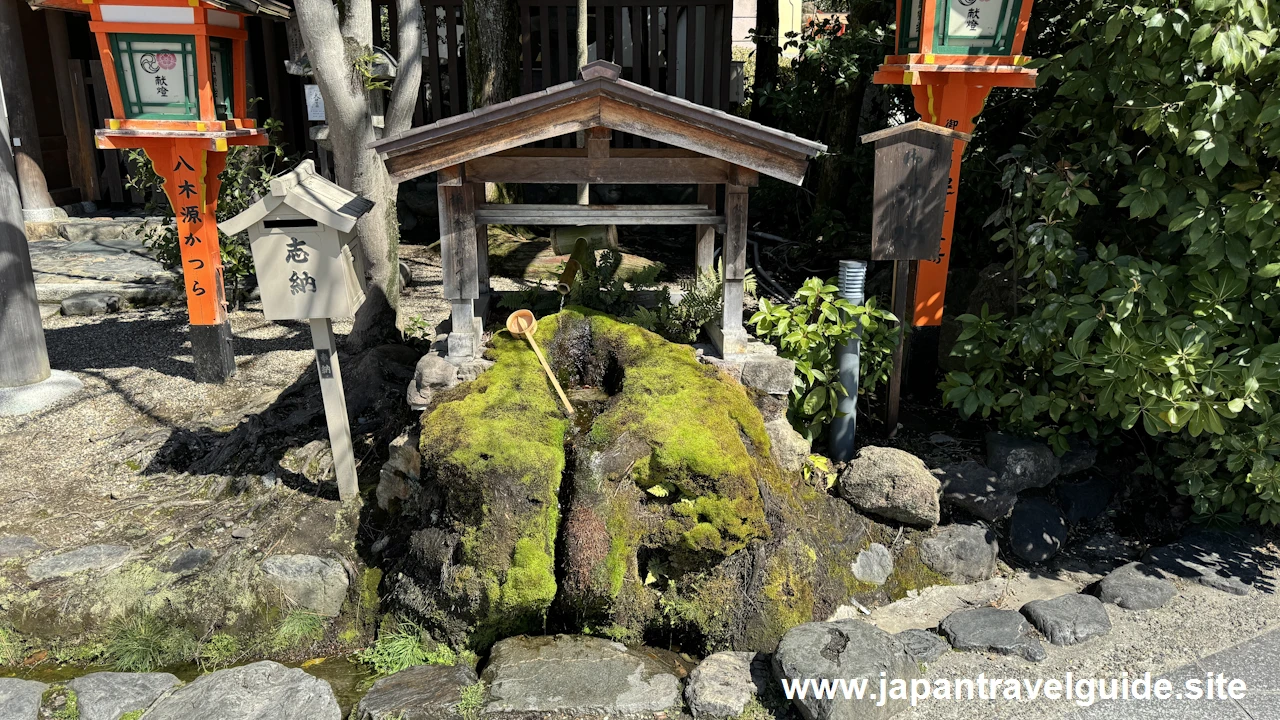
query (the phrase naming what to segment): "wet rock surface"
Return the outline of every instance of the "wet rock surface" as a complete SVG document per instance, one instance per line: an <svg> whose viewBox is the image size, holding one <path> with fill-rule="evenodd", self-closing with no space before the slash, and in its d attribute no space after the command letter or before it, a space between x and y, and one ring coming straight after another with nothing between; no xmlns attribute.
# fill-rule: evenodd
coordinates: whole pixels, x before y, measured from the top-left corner
<svg viewBox="0 0 1280 720"><path fill-rule="evenodd" d="M80 720L117 720L125 713L150 707L165 691L179 684L178 678L168 673L130 673L102 672L82 676L67 683L67 687L76 693Z"/></svg>
<svg viewBox="0 0 1280 720"><path fill-rule="evenodd" d="M877 687L883 673L888 677L908 680L919 677L919 666L896 637L860 620L840 620L832 622L806 623L793 628L783 637L773 658L774 675L780 679L867 679L869 689ZM907 701L889 700L879 707L880 698L846 699L841 695L834 699L818 699L811 694L802 699L796 698L792 702L806 720L878 720L891 717L907 708Z"/></svg>
<svg viewBox="0 0 1280 720"><path fill-rule="evenodd" d="M861 511L912 525L929 526L937 524L939 517L939 500L940 484L920 459L909 453L893 448L868 446L861 449L857 458L850 462L841 475L839 481L840 495Z"/></svg>
<svg viewBox="0 0 1280 720"><path fill-rule="evenodd" d="M1102 602L1114 604L1130 610L1147 610L1157 608L1168 602L1176 593L1176 587L1170 582L1162 578L1158 571L1140 563L1132 562L1115 569L1101 580L1098 585L1098 597Z"/></svg>
<svg viewBox="0 0 1280 720"><path fill-rule="evenodd" d="M1021 608L1022 614L1054 645L1073 645L1108 633L1111 629L1111 623L1103 603L1095 596L1080 594L1067 594L1054 599L1030 601Z"/></svg>
<svg viewBox="0 0 1280 720"><path fill-rule="evenodd" d="M942 621L939 627L955 650L987 651L1007 655L1019 656L1029 661L1037 662L1045 659L1046 653L1041 643L1030 635L1031 628L1026 619L1016 611L989 607L957 610Z"/></svg>
<svg viewBox="0 0 1280 720"><path fill-rule="evenodd" d="M261 718L276 720L343 720L338 703L329 684L298 669L291 669L274 662L264 661L240 667L218 671L202 676L162 698L148 710L145 716L150 720L257 720Z"/></svg>
<svg viewBox="0 0 1280 720"><path fill-rule="evenodd" d="M462 698L462 689L476 683L478 679L474 671L467 665L446 666L427 665L410 668L377 680L360 701L355 714L355 720L445 720L461 717L456 707Z"/></svg>
<svg viewBox="0 0 1280 720"><path fill-rule="evenodd" d="M569 715L640 715L657 713L678 707L680 703L680 681L667 668L641 653L614 642L595 637L559 635L552 637L512 637L495 644L482 677L490 688L485 712L555 713Z"/></svg>

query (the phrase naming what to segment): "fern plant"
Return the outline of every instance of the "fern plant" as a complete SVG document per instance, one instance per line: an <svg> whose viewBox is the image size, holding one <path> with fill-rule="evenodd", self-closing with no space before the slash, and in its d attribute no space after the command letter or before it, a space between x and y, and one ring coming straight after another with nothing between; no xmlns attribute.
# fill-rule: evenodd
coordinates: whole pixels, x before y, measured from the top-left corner
<svg viewBox="0 0 1280 720"><path fill-rule="evenodd" d="M695 342L702 327L720 317L723 310L723 294L724 280L723 263L719 261L714 269L704 269L694 277L681 283L683 295L678 303L671 303L670 293L664 288L660 292L658 305L653 309L638 307L628 320L675 342L688 343ZM754 298L756 290L756 281L753 271L747 270L744 277L744 294Z"/></svg>

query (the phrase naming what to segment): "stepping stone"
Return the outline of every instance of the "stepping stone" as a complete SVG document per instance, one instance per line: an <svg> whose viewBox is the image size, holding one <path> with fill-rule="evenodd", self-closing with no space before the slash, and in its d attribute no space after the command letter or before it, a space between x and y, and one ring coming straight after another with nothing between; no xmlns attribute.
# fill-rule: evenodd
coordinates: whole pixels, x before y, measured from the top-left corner
<svg viewBox="0 0 1280 720"><path fill-rule="evenodd" d="M354 720L443 720L460 717L456 707L462 698L462 689L479 681L476 674L467 664L452 666L429 665L410 668L378 680L359 703Z"/></svg>
<svg viewBox="0 0 1280 720"><path fill-rule="evenodd" d="M339 615L348 590L349 578L342 564L334 560L308 555L278 555L266 559L262 565L265 580L299 606L324 616L333 617Z"/></svg>
<svg viewBox="0 0 1280 720"><path fill-rule="evenodd" d="M0 538L0 563L15 558L21 558L36 554L44 550L44 546L30 536L5 536Z"/></svg>
<svg viewBox="0 0 1280 720"><path fill-rule="evenodd" d="M852 572L858 580L876 585L883 585L894 570L894 559L884 544L873 543L859 553L852 567Z"/></svg>
<svg viewBox="0 0 1280 720"><path fill-rule="evenodd" d="M738 716L751 701L766 690L772 681L768 664L763 658L752 652L719 652L705 658L690 674L685 693L685 699L695 718L729 718Z"/></svg>
<svg viewBox="0 0 1280 720"><path fill-rule="evenodd" d="M966 584L988 579L995 574L998 546L994 531L977 525L953 524L940 529L935 536L927 538L920 543L920 559L927 567L945 576L953 583Z"/></svg>
<svg viewBox="0 0 1280 720"><path fill-rule="evenodd" d="M1017 611L988 607L957 610L942 621L940 628L955 650L988 651L1006 655L1016 655L1034 663L1045 659L1046 653L1041 643L1030 635L1030 626L1025 618Z"/></svg>
<svg viewBox="0 0 1280 720"><path fill-rule="evenodd" d="M1049 600L1036 600L1026 603L1021 609L1022 614L1052 643L1058 645L1072 645L1109 633L1111 622L1102 601L1090 595L1078 594L1068 594Z"/></svg>
<svg viewBox="0 0 1280 720"><path fill-rule="evenodd" d="M968 512L978 518L988 521L994 521L1008 516L1017 502L1016 492L1008 489L997 473L976 461L966 461L942 467L934 472L941 482L945 501Z"/></svg>
<svg viewBox="0 0 1280 720"><path fill-rule="evenodd" d="M123 564L133 552L131 548L124 546L100 544L80 548L66 553L38 558L27 566L26 571L31 580L37 582L53 578L66 577L83 572L89 571L113 569Z"/></svg>
<svg viewBox="0 0 1280 720"><path fill-rule="evenodd" d="M1248 542L1224 532L1204 531L1191 534L1177 543L1150 550L1144 560L1147 565L1170 575L1189 579L1206 586L1229 593L1242 596L1248 594L1254 580L1260 576L1259 562Z"/></svg>
<svg viewBox="0 0 1280 720"><path fill-rule="evenodd" d="M61 301L61 311L64 316L92 316L120 312L123 303L119 294L107 292L87 292L74 295Z"/></svg>
<svg viewBox="0 0 1280 720"><path fill-rule="evenodd" d="M903 645L908 655L917 662L927 664L933 662L952 648L946 639L931 631L920 629L908 629L894 635Z"/></svg>
<svg viewBox="0 0 1280 720"><path fill-rule="evenodd" d="M67 687L76 693L80 720L117 720L125 713L150 707L164 692L180 683L178 678L168 673L131 673L101 672L82 676L67 683Z"/></svg>
<svg viewBox="0 0 1280 720"><path fill-rule="evenodd" d="M211 549L203 548L189 548L174 558L164 570L169 573L181 575L191 573L207 564L215 556Z"/></svg>
<svg viewBox="0 0 1280 720"><path fill-rule="evenodd" d="M681 703L679 679L666 667L644 653L605 639L586 636L557 635L533 637L520 636L505 639L494 645L483 678L489 687L490 695L484 712L550 713L569 716L651 714L679 708Z"/></svg>
<svg viewBox="0 0 1280 720"><path fill-rule="evenodd" d="M0 678L0 720L38 720L39 711L43 694L48 688L47 684L31 681L6 678Z"/></svg>
<svg viewBox="0 0 1280 720"><path fill-rule="evenodd" d="M1176 587L1170 582L1161 578L1158 571L1136 562L1131 562L1114 570L1100 581L1098 587L1098 597L1102 602L1111 603L1130 610L1146 610L1161 607L1175 595Z"/></svg>
<svg viewBox="0 0 1280 720"><path fill-rule="evenodd" d="M299 669L292 669L271 661L263 661L201 676L155 703L146 714L147 720L255 720L263 718L274 720L344 720L330 684Z"/></svg>
<svg viewBox="0 0 1280 720"><path fill-rule="evenodd" d="M1021 558L1032 563L1041 563L1056 555L1068 538L1068 528L1065 520L1056 507L1047 501L1040 498L1029 498L1019 502L1013 513L1009 527L1010 542L1012 551Z"/></svg>
<svg viewBox="0 0 1280 720"><path fill-rule="evenodd" d="M774 674L777 679L847 680L866 679L868 697L847 699L839 692L834 699L821 699L811 693L802 698L797 697L792 700L805 720L864 720L889 718L907 709L908 701L890 699L886 702L877 696L881 677L902 679L908 682L920 676L920 668L896 637L860 620L847 619L830 622L805 623L791 629L783 637L773 657Z"/></svg>

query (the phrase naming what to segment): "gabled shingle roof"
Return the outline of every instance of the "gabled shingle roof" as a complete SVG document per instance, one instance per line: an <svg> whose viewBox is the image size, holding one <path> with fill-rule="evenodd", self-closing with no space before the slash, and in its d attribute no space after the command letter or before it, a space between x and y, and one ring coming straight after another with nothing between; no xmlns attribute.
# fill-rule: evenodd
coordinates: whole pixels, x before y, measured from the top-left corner
<svg viewBox="0 0 1280 720"><path fill-rule="evenodd" d="M314 162L309 159L299 164L296 169L270 180L270 193L240 214L219 224L219 230L228 235L234 235L247 229L264 218L283 204L324 226L332 227L344 233L352 232L357 220L374 207L374 203L329 181L315 172Z"/></svg>

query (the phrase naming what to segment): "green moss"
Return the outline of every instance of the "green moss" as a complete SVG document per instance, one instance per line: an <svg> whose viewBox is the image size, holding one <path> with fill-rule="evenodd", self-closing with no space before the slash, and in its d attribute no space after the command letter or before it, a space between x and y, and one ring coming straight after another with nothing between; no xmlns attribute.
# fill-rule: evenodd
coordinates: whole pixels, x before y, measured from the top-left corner
<svg viewBox="0 0 1280 720"><path fill-rule="evenodd" d="M555 595L557 586L554 574L554 562L552 557L539 539L531 538L521 538L516 545L513 562L508 570L500 591L500 604L506 610L516 610L549 606Z"/></svg>
<svg viewBox="0 0 1280 720"><path fill-rule="evenodd" d="M78 707L78 698L75 691L63 685L53 685L46 690L42 696L41 705L46 708L54 704L60 699L62 700L61 706L45 715L41 715L51 720L79 720L80 714Z"/></svg>
<svg viewBox="0 0 1280 720"><path fill-rule="evenodd" d="M931 586L952 584L949 579L927 567L919 557L918 546L913 543L904 547L895 559L894 571L885 582L884 589L892 600L897 600L907 596L909 591L920 590Z"/></svg>
<svg viewBox="0 0 1280 720"><path fill-rule="evenodd" d="M145 709L138 709L122 714L119 720L140 720L145 712Z"/></svg>
<svg viewBox="0 0 1280 720"><path fill-rule="evenodd" d="M0 667L16 665L25 658L26 643L16 631L10 628L0 626Z"/></svg>
<svg viewBox="0 0 1280 720"><path fill-rule="evenodd" d="M767 601L764 605L766 627L771 634L780 637L791 628L814 619L815 597L812 581L817 554L811 547L792 536L786 541L782 550L770 557L766 564L762 595Z"/></svg>
<svg viewBox="0 0 1280 720"><path fill-rule="evenodd" d="M382 569L369 567L361 573L360 592L360 603L363 610L375 613L380 609L380 599L378 591L383 575Z"/></svg>

